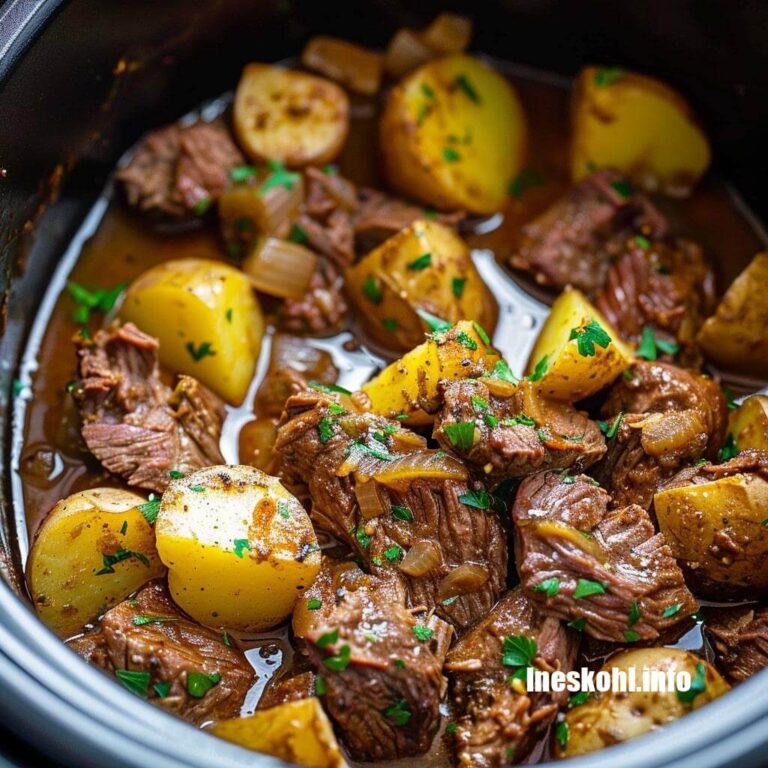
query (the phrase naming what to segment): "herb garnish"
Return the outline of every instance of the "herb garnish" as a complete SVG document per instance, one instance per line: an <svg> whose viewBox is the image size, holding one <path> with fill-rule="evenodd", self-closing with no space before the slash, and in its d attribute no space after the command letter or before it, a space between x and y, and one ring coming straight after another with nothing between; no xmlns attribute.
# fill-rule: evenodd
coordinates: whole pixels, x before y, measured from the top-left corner
<svg viewBox="0 0 768 768"><path fill-rule="evenodd" d="M594 76L594 82L597 87L601 88L610 85L620 79L626 74L626 70L620 67L608 67L597 69Z"/></svg>
<svg viewBox="0 0 768 768"><path fill-rule="evenodd" d="M454 277L452 280L452 290L453 294L457 299L461 299L467 279L462 277Z"/></svg>
<svg viewBox="0 0 768 768"><path fill-rule="evenodd" d="M686 691L677 690L677 696L679 701L686 704L692 704L694 699L700 694L706 691L706 670L704 664L700 662L696 666L696 673L691 682L690 688Z"/></svg>
<svg viewBox="0 0 768 768"><path fill-rule="evenodd" d="M421 642L426 642L433 638L434 632L432 629L424 625L415 625L412 629L414 636Z"/></svg>
<svg viewBox="0 0 768 768"><path fill-rule="evenodd" d="M581 327L572 329L569 336L569 340L576 340L578 352L581 356L590 357L595 355L595 345L605 349L611 344L611 337L596 320L592 319Z"/></svg>
<svg viewBox="0 0 768 768"><path fill-rule="evenodd" d="M473 351L477 350L478 346L476 341L469 336L466 332L462 331L458 331L456 335L456 340L464 347Z"/></svg>
<svg viewBox="0 0 768 768"><path fill-rule="evenodd" d="M453 447L460 451L469 451L473 446L476 427L474 421L468 421L466 422L458 422L445 425L443 429L446 436Z"/></svg>
<svg viewBox="0 0 768 768"><path fill-rule="evenodd" d="M738 455L740 451L737 445L734 437L732 433L728 433L725 443L722 448L718 452L718 457L720 462L725 462L733 458Z"/></svg>
<svg viewBox="0 0 768 768"><path fill-rule="evenodd" d="M373 303L377 305L382 301L382 291L378 279L373 276L368 276L362 284L362 290L365 296Z"/></svg>
<svg viewBox="0 0 768 768"><path fill-rule="evenodd" d="M454 84L462 90L472 102L479 105L480 101L478 93L470 82L465 74L461 73L455 79Z"/></svg>
<svg viewBox="0 0 768 768"><path fill-rule="evenodd" d="M271 172L259 188L259 194L263 195L272 189L281 186L287 190L292 190L295 184L300 178L300 173L287 171L285 167L280 161L274 160L268 160L267 165Z"/></svg>
<svg viewBox="0 0 768 768"><path fill-rule="evenodd" d="M345 670L349 665L351 658L351 650L349 645L345 644L339 648L338 654L325 658L323 662L326 667L334 671L341 672Z"/></svg>
<svg viewBox="0 0 768 768"><path fill-rule="evenodd" d="M391 509L392 514L395 519L411 522L414 519L412 511L408 507L397 505L393 505Z"/></svg>
<svg viewBox="0 0 768 768"><path fill-rule="evenodd" d="M641 615L639 607L637 600L633 600L631 604L630 609L628 616L628 626L632 626L640 619Z"/></svg>
<svg viewBox="0 0 768 768"><path fill-rule="evenodd" d="M508 190L509 194L514 197L520 197L528 189L543 184L543 177L537 172L531 169L526 168L521 170L515 178L510 182Z"/></svg>
<svg viewBox="0 0 768 768"><path fill-rule="evenodd" d="M151 676L149 671L121 669L115 669L115 675L125 688L143 698L148 698L148 688Z"/></svg>
<svg viewBox="0 0 768 768"><path fill-rule="evenodd" d="M391 333L396 331L398 327L398 321L394 318L388 317L382 318L382 325L386 331Z"/></svg>
<svg viewBox="0 0 768 768"><path fill-rule="evenodd" d="M179 621L178 617L155 616L137 615L133 615L133 624L136 626L141 626L154 623L161 623Z"/></svg>
<svg viewBox="0 0 768 768"><path fill-rule="evenodd" d="M529 381L539 381L546 373L549 366L549 355L547 354L542 357L536 364L532 373L527 377Z"/></svg>
<svg viewBox="0 0 768 768"><path fill-rule="evenodd" d="M555 727L555 737L561 749L565 750L569 740L569 727L567 722L563 720L558 722Z"/></svg>
<svg viewBox="0 0 768 768"><path fill-rule="evenodd" d="M393 705L382 710L382 714L393 722L396 726L401 727L407 725L412 716L408 703L405 699L401 699Z"/></svg>
<svg viewBox="0 0 768 768"><path fill-rule="evenodd" d="M452 329L452 324L420 308L417 308L416 312L432 333L442 333Z"/></svg>
<svg viewBox="0 0 768 768"><path fill-rule="evenodd" d="M96 575L115 574L114 565L133 558L137 559L147 567L151 564L148 559L143 553L125 549L121 547L117 551L112 554L102 554L103 568L97 571Z"/></svg>
<svg viewBox="0 0 768 768"><path fill-rule="evenodd" d="M111 311L119 296L126 288L126 284L121 283L110 289L94 288L88 288L73 281L68 281L66 286L69 293L75 302L76 306L73 318L76 323L83 325L89 322L91 311L97 311L103 314L107 314Z"/></svg>
<svg viewBox="0 0 768 768"><path fill-rule="evenodd" d="M678 603L666 607L662 613L662 618L668 618L673 616L677 614L682 608L682 604Z"/></svg>
<svg viewBox="0 0 768 768"><path fill-rule="evenodd" d="M536 655L538 649L536 640L522 635L507 635L503 642L502 665L510 667L525 667L530 666Z"/></svg>
<svg viewBox="0 0 768 768"><path fill-rule="evenodd" d="M446 162L451 163L457 162L461 160L461 155L457 150L452 147L444 147L442 151L443 158Z"/></svg>
<svg viewBox="0 0 768 768"><path fill-rule="evenodd" d="M336 384L323 384L315 380L308 381L308 386L312 389L329 394L333 394L337 393L341 394L350 395L351 391L344 388Z"/></svg>
<svg viewBox="0 0 768 768"><path fill-rule="evenodd" d="M554 597L559 593L560 583L558 577L553 577L544 580L538 584L533 589L534 592L542 592L548 597Z"/></svg>
<svg viewBox="0 0 768 768"><path fill-rule="evenodd" d="M606 585L602 582L586 579L578 579L576 588L573 593L572 597L575 599L580 599L594 595L606 593Z"/></svg>
<svg viewBox="0 0 768 768"><path fill-rule="evenodd" d="M327 416L323 416L320 420L317 427L320 441L322 444L326 444L330 440L334 433L333 426L333 420Z"/></svg>
<svg viewBox="0 0 768 768"><path fill-rule="evenodd" d="M221 675L217 672L211 674L207 674L199 672L191 672L187 674L187 691L191 697L199 699L204 697L206 693L221 681Z"/></svg>
<svg viewBox="0 0 768 768"><path fill-rule="evenodd" d="M403 550L399 545L395 544L385 549L383 553L386 559L390 562L395 562L403 558Z"/></svg>
<svg viewBox="0 0 768 768"><path fill-rule="evenodd" d="M193 342L189 341L186 345L186 349L195 362L198 362L206 356L215 356L216 352L214 351L210 342L204 341L196 348Z"/></svg>
<svg viewBox="0 0 768 768"><path fill-rule="evenodd" d="M317 598L311 598L307 603L307 610L319 610L322 606L322 601Z"/></svg>
<svg viewBox="0 0 768 768"><path fill-rule="evenodd" d="M412 271L420 271L426 268L431 265L432 261L432 254L429 252L422 255L408 264L407 268Z"/></svg>
<svg viewBox="0 0 768 768"><path fill-rule="evenodd" d="M479 490L470 490L458 496L458 499L461 503L474 508L485 510L489 508L491 503L491 498L487 491L483 489Z"/></svg>
<svg viewBox="0 0 768 768"><path fill-rule="evenodd" d="M305 229L298 224L294 222L291 226L289 238L292 241L299 244L304 244L309 241L309 237Z"/></svg>
<svg viewBox="0 0 768 768"><path fill-rule="evenodd" d="M233 542L233 552L238 558L242 559L244 556L244 552L250 551L250 547L248 539L234 539Z"/></svg>
<svg viewBox="0 0 768 768"><path fill-rule="evenodd" d="M642 333L641 341L635 356L652 361L657 359L659 350L663 353L672 356L676 355L679 350L679 344L676 342L657 338L650 327L644 326Z"/></svg>

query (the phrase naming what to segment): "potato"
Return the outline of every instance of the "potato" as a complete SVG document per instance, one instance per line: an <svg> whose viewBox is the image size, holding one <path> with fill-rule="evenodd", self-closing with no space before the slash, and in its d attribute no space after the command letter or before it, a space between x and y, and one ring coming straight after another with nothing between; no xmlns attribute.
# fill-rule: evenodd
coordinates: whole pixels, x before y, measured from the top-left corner
<svg viewBox="0 0 768 768"><path fill-rule="evenodd" d="M189 258L161 263L145 272L130 285L120 310L121 320L134 322L141 330L158 338L160 342L159 355L162 364L178 372L191 375L232 404L241 404L253 376L264 330L264 322L259 304L245 275L231 266L210 260Z"/></svg>
<svg viewBox="0 0 768 768"><path fill-rule="evenodd" d="M271 471L274 465L275 459L273 452L274 445L277 437L277 427L274 419L266 417L250 421L243 426L239 434L238 441L239 450L238 455L240 463L253 466L267 473Z"/></svg>
<svg viewBox="0 0 768 768"><path fill-rule="evenodd" d="M765 288L768 283L768 252L757 254L750 264L736 279L727 290L714 315L705 321L698 335L697 341L708 359L726 369L765 379L768 375L768 295Z"/></svg>
<svg viewBox="0 0 768 768"><path fill-rule="evenodd" d="M745 450L750 448L768 450L768 396L762 395L755 395L748 398L738 407L729 414L729 432L734 437L738 450Z"/></svg>
<svg viewBox="0 0 768 768"><path fill-rule="evenodd" d="M433 420L432 414L439 405L437 386L440 379L456 379L480 376L484 373L492 371L496 363L501 359L498 353L487 345L472 322L462 320L452 329L442 334L434 334L423 343L386 368L361 388L362 398L373 412L390 418L401 417L406 425L429 425Z"/></svg>
<svg viewBox="0 0 768 768"><path fill-rule="evenodd" d="M579 290L568 288L558 296L531 352L526 373L538 379L538 388L545 396L564 401L575 402L595 393L610 383L633 363L633 350L621 338L604 317Z"/></svg>
<svg viewBox="0 0 768 768"><path fill-rule="evenodd" d="M572 178L576 181L591 173L594 166L615 168L646 189L678 196L687 195L709 166L711 157L708 140L691 109L682 96L665 84L652 78L614 68L585 67L576 80L572 104L573 139L571 150Z"/></svg>
<svg viewBox="0 0 768 768"><path fill-rule="evenodd" d="M342 768L346 766L332 728L319 700L313 697L289 702L267 709L259 710L250 716L216 722L208 730L215 735L249 749L276 757L291 763L312 768Z"/></svg>
<svg viewBox="0 0 768 768"><path fill-rule="evenodd" d="M311 584L320 567L320 553L313 527L302 505L274 478L253 467L237 465L208 467L171 482L163 495L156 525L157 549L168 570L169 590L180 607L203 624L249 632L269 628L290 615L298 595Z"/></svg>
<svg viewBox="0 0 768 768"><path fill-rule="evenodd" d="M277 160L290 167L300 167L312 164L320 165L331 162L340 151L347 136L349 124L349 103L345 92L337 85L325 79L302 72L265 64L253 63L245 66L235 94L233 117L235 132L241 146L254 161Z"/></svg>
<svg viewBox="0 0 768 768"><path fill-rule="evenodd" d="M451 228L434 221L418 221L390 238L365 256L345 273L348 295L356 305L366 329L375 340L390 349L410 350L422 341L426 325L416 312L420 309L451 323L464 319L474 319L491 332L495 321L495 304L473 263L467 245Z"/></svg>
<svg viewBox="0 0 768 768"><path fill-rule="evenodd" d="M37 532L27 563L27 580L33 604L42 621L63 638L71 637L85 625L141 587L146 582L163 574L164 570L156 549L154 531L139 507L146 503L146 499L134 493L114 488L95 488L74 494L58 502L47 516Z"/></svg>
<svg viewBox="0 0 768 768"><path fill-rule="evenodd" d="M329 36L316 36L309 41L302 52L301 62L307 68L318 72L338 82L353 92L371 96L377 93L380 87L383 71L384 57L380 54L347 41Z"/></svg>
<svg viewBox="0 0 768 768"><path fill-rule="evenodd" d="M523 167L526 139L526 121L522 106L513 88L505 78L475 58L458 55L438 59L422 66L409 75L391 91L380 122L380 146L385 173L392 187L403 194L439 208L464 209L477 214L491 214L500 209L506 200L508 184Z"/></svg>
<svg viewBox="0 0 768 768"><path fill-rule="evenodd" d="M674 555L696 580L699 592L714 596L748 594L751 598L768 591L768 527L763 523L768 517L768 482L757 474L739 473L707 482L663 489L654 495L654 507L659 526Z"/></svg>
<svg viewBox="0 0 768 768"><path fill-rule="evenodd" d="M643 668L674 675L687 671L691 680L690 691L677 690L673 681L673 690L662 692L622 692L613 690L592 693L586 702L570 709L565 716L565 726L558 724L555 731L557 744L555 750L558 757L570 757L584 754L634 738L671 722L712 701L728 691L729 687L714 667L703 659L687 651L661 647L621 651L608 659L600 670L610 673L613 668L627 673L634 668L638 686L642 683Z"/></svg>

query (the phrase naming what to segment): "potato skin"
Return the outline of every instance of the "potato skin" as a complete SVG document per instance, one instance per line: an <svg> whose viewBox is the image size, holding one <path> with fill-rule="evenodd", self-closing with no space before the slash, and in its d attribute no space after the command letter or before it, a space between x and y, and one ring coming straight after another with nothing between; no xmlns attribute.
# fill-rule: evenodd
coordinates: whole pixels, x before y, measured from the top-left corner
<svg viewBox="0 0 768 768"><path fill-rule="evenodd" d="M526 373L530 375L543 358L547 357L548 363L545 374L538 380L538 388L546 397L569 402L575 402L595 393L606 386L631 365L634 357L632 347L622 340L618 333L580 291L568 287L558 296L531 352ZM596 344L592 357L580 354L576 339L570 339L571 331L579 328L594 319L611 338L611 342L604 348Z"/></svg>
<svg viewBox="0 0 768 768"><path fill-rule="evenodd" d="M404 195L444 209L462 209L479 214L491 214L500 209L505 201L509 183L523 166L526 147L526 119L516 92L505 78L475 58L456 54L430 62L411 73L391 91L380 122L380 144L385 173L391 186Z"/></svg>
<svg viewBox="0 0 768 768"><path fill-rule="evenodd" d="M264 331L264 322L259 304L245 275L229 265L206 259L187 258L162 263L144 272L130 286L120 310L121 320L133 322L143 331L160 339L159 356L162 364L178 372L191 375L233 405L241 404L254 373Z"/></svg>
<svg viewBox="0 0 768 768"><path fill-rule="evenodd" d="M220 721L210 727L210 732L217 736L252 750L288 761L292 764L307 766L311 768L342 768L346 766L332 728L320 702L315 696L285 703L263 710L258 710L250 716Z"/></svg>
<svg viewBox="0 0 768 768"><path fill-rule="evenodd" d="M235 95L233 114L235 132L241 146L250 158L258 162L277 160L290 167L301 167L311 164L321 165L332 161L342 148L349 129L349 103L345 92L333 82L307 73L266 64L252 63L244 68Z"/></svg>
<svg viewBox="0 0 768 768"><path fill-rule="evenodd" d="M208 467L171 482L163 496L156 526L157 549L168 570L169 589L176 603L199 622L210 626L252 631L269 628L291 614L297 596L312 583L320 567L320 556L316 537L308 516L300 503L276 479L248 465Z"/></svg>
<svg viewBox="0 0 768 768"><path fill-rule="evenodd" d="M577 181L590 174L594 166L615 168L649 191L660 191L677 196L687 195L709 166L711 155L708 140L690 107L681 95L662 82L633 72L623 72L615 79L610 79L611 71L587 66L580 73L575 84L572 102L573 138L571 152L572 179Z"/></svg>
<svg viewBox="0 0 768 768"><path fill-rule="evenodd" d="M495 303L472 261L468 246L452 229L436 221L418 221L391 237L364 257L346 272L346 284L348 295L357 308L366 330L377 342L390 349L409 350L422 342L427 325L417 314L417 309L422 309L450 323L473 318L491 333L495 323ZM375 285L378 295L370 289Z"/></svg>
<svg viewBox="0 0 768 768"><path fill-rule="evenodd" d="M739 473L710 482L663 489L654 495L654 507L659 526L674 555L697 583L697 593L712 597L747 595L753 598L768 591L768 527L762 523L768 518L768 481L758 474Z"/></svg>
<svg viewBox="0 0 768 768"><path fill-rule="evenodd" d="M689 652L662 647L653 647L622 651L608 659L600 671L609 671L614 667L625 671L635 667L638 684L641 680L643 666L665 672L688 671L694 681L698 664L704 664L706 689L696 696L690 704L680 701L676 690L669 692L608 692L592 694L586 702L568 711L565 717L568 731L568 740L565 748L556 743L555 752L559 758L585 754L641 735L681 717L711 701L728 691L729 686L712 666L703 659Z"/></svg>
<svg viewBox="0 0 768 768"><path fill-rule="evenodd" d="M44 520L35 537L27 564L26 577L33 604L42 621L63 638L71 637L85 625L141 587L144 583L163 574L164 568L156 550L154 533L138 506L147 502L146 498L128 491L112 488L96 488L73 494L58 502ZM122 551L136 553L109 566L104 558Z"/></svg>
<svg viewBox="0 0 768 768"><path fill-rule="evenodd" d="M754 395L745 399L743 403L730 413L729 420L729 432L734 438L739 450L753 449L768 450L768 396L762 395Z"/></svg>
<svg viewBox="0 0 768 768"><path fill-rule="evenodd" d="M431 337L383 370L361 388L362 399L372 412L391 418L400 417L407 426L432 424L433 413L440 404L437 387L439 379L456 379L477 376L492 371L494 366L501 358L495 350L487 348L471 321L461 321L439 341ZM470 339L461 344L461 333ZM466 343L475 344L475 349L467 348Z"/></svg>
<svg viewBox="0 0 768 768"><path fill-rule="evenodd" d="M705 321L696 339L708 359L725 369L762 378L768 378L768 294L765 289L768 284L768 251L755 256L751 263L736 279L727 290L714 315Z"/></svg>

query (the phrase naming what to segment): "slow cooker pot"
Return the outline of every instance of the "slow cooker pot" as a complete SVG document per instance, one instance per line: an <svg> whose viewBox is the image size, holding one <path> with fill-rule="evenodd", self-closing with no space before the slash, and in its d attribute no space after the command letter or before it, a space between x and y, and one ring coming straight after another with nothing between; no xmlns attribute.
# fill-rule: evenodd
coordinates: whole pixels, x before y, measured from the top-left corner
<svg viewBox="0 0 768 768"><path fill-rule="evenodd" d="M764 193L768 127L768 4L758 0L733 2L576 2L564 0L499 0L492 2L369 0L354 7L329 1L253 0L8 0L0 8L0 363L0 765L142 766L278 766L282 763L212 738L113 685L74 655L36 619L23 595L10 492L9 443L13 418L11 390L20 354L37 307L57 261L121 153L146 129L170 121L205 99L230 88L244 62L276 60L294 54L312 33L329 33L379 47L402 24L420 25L445 8L474 16L476 50L570 76L586 63L618 63L663 77L688 95L702 116L715 148L716 171L729 179L763 220L768 220L768 195ZM715 702L655 734L568 763L575 768L665 766L706 768L768 764L768 674L767 670Z"/></svg>

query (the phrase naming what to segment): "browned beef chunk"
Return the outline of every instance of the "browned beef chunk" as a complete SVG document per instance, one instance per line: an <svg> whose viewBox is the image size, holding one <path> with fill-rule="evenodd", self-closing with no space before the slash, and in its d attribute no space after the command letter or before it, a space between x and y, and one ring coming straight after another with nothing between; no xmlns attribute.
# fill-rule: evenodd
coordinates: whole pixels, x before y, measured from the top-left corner
<svg viewBox="0 0 768 768"><path fill-rule="evenodd" d="M610 492L616 507L635 503L648 509L659 485L687 464L695 462L703 456L714 457L723 442L727 420L727 405L720 387L709 377L665 363L640 361L634 364L627 377L622 377L613 387L602 409L607 425L612 427L621 413L615 436L609 438L606 457L596 470L596 476Z"/></svg>
<svg viewBox="0 0 768 768"><path fill-rule="evenodd" d="M647 511L636 505L609 510L609 494L586 476L570 477L554 472L545 472L528 477L519 487L513 509L513 517L516 527L517 566L523 588L527 596L541 605L545 613L584 625L583 630L595 638L617 642L656 639L663 630L685 619L698 609L696 601L685 585L682 573L662 535L655 532ZM682 607L671 616L664 616L664 610L677 603Z"/></svg>
<svg viewBox="0 0 768 768"><path fill-rule="evenodd" d="M258 704L258 709L267 709L282 704L311 697L316 694L316 673L310 669L280 679L266 689Z"/></svg>
<svg viewBox="0 0 768 768"><path fill-rule="evenodd" d="M232 140L223 120L218 119L210 123L201 121L188 126L173 124L147 134L128 165L115 175L122 185L129 203L140 210L175 218L185 218L205 210L228 186L230 170L246 161Z"/></svg>
<svg viewBox="0 0 768 768"><path fill-rule="evenodd" d="M651 327L658 338L679 342L682 362L693 365L698 363L700 356L696 347L695 338L701 323L714 309L715 294L713 273L698 246L693 242L681 239L667 242L653 241L640 237L626 240L623 252L608 271L606 283L596 300L596 305L625 339L636 343L640 341L644 327Z"/></svg>
<svg viewBox="0 0 768 768"><path fill-rule="evenodd" d="M330 397L307 391L289 398L275 448L282 457L283 479L290 484L306 484L312 500L311 517L317 526L351 545L371 569L399 568L404 572L410 605L432 607L458 627L466 627L489 611L505 587L507 562L505 534L486 490L478 484L469 484L466 470L459 461L425 448L424 440L396 423L367 414L333 412L339 408Z"/></svg>
<svg viewBox="0 0 768 768"><path fill-rule="evenodd" d="M665 489L708 483L718 479L739 474L759 474L763 479L768 480L768 450L748 449L741 452L733 458L721 464L704 464L700 466L684 468L664 484Z"/></svg>
<svg viewBox="0 0 768 768"><path fill-rule="evenodd" d="M321 258L311 279L306 293L299 299L284 299L279 312L279 323L281 328L294 333L316 335L328 335L338 331L346 318L348 307L342 292L343 280L337 269L328 261Z"/></svg>
<svg viewBox="0 0 768 768"><path fill-rule="evenodd" d="M535 650L530 662L536 668L551 672L556 670L569 671L573 666L578 646L578 633L567 631L558 619L544 615L524 595L519 588L505 596L494 609L467 633L448 654L445 665L457 719L453 747L458 765L496 768L524 761L539 739L543 737L559 709L567 701L568 693L526 693L523 682L510 684L510 677L518 668L504 664L505 647L522 637L535 642Z"/></svg>
<svg viewBox="0 0 768 768"><path fill-rule="evenodd" d="M442 635L417 621L405 605L406 595L398 573L385 569L377 576L365 575L355 564L326 561L316 581L301 599L304 605L298 607L294 621L294 632L305 639L310 659L325 685L324 704L340 731L352 757L359 760L388 760L425 753L429 748L439 722L439 705L443 688L441 670L444 653L436 638ZM319 606L308 610L307 605Z"/></svg>
<svg viewBox="0 0 768 768"><path fill-rule="evenodd" d="M531 272L538 283L560 289L569 284L591 293L603 287L611 261L622 252L626 239L638 234L648 238L664 237L667 230L667 222L645 195L631 190L629 183L614 171L604 170L584 179L576 185L561 199L523 228L523 237L517 252L510 258L513 267Z"/></svg>
<svg viewBox="0 0 768 768"><path fill-rule="evenodd" d="M715 650L717 662L731 682L742 682L768 666L768 606L745 606L731 609L719 609L708 611L705 630Z"/></svg>
<svg viewBox="0 0 768 768"><path fill-rule="evenodd" d="M439 385L444 404L435 421L434 436L445 450L456 454L481 474L494 481L524 476L541 469L567 468L575 465L581 471L595 462L605 453L605 441L596 423L570 405L546 401L536 394L530 382L522 381L517 385L490 379L444 381ZM474 429L470 444L464 442L461 430L468 428L455 425L471 425Z"/></svg>
<svg viewBox="0 0 768 768"><path fill-rule="evenodd" d="M221 400L191 377L181 376L174 392L160 380L157 357L158 341L143 333L131 323L96 332L93 340L78 340L79 380L73 391L82 416L82 436L88 448L107 470L123 477L129 484L163 492L169 481L169 471L175 469L185 473L206 466L224 463L218 444L225 413Z"/></svg>
<svg viewBox="0 0 768 768"><path fill-rule="evenodd" d="M149 673L146 694L150 701L198 725L210 720L234 717L238 715L246 694L256 678L242 651L226 644L221 633L199 625L183 616L172 601L163 583L152 582L137 593L135 598L121 603L107 612L94 630L69 642L69 647L92 664L111 674L126 670ZM190 675L206 675L214 684L201 696L190 693Z"/></svg>

